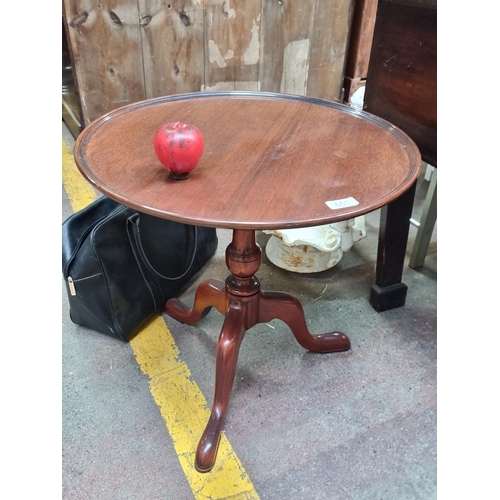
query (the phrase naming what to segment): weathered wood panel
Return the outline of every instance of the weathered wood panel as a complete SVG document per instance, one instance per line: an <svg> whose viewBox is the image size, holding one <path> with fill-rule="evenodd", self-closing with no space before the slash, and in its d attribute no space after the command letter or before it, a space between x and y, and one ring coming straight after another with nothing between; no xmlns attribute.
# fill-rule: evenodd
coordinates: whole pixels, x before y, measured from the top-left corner
<svg viewBox="0 0 500 500"><path fill-rule="evenodd" d="M122 105L152 97L206 90L257 90L314 96L339 101L341 92L354 0L313 0L309 1L273 0L63 0L63 13L68 29L77 85L81 101L84 124Z"/></svg>
<svg viewBox="0 0 500 500"><path fill-rule="evenodd" d="M342 88L342 83L352 15L353 0L338 0L334 1L318 0L307 2L294 2L286 0L263 3L263 56L261 70L261 90L275 91L319 97L334 100L339 100Z"/></svg>
<svg viewBox="0 0 500 500"><path fill-rule="evenodd" d="M353 14L352 25L346 64L344 82L345 91L344 98L344 102L350 102L352 96L360 87L364 86L367 76L377 8L377 0L356 0Z"/></svg>
<svg viewBox="0 0 500 500"><path fill-rule="evenodd" d="M287 0L264 1L262 19L262 39L263 49L261 64L261 90L265 91L290 93L304 95L307 89L307 79L309 56L310 35L312 29L315 1L305 2L295 2Z"/></svg>
<svg viewBox="0 0 500 500"><path fill-rule="evenodd" d="M240 0L205 0L205 79L204 86L199 90L259 90L260 32L261 10L261 0L248 1Z"/></svg>
<svg viewBox="0 0 500 500"><path fill-rule="evenodd" d="M349 36L353 11L353 2L349 0L338 0L334 1L324 0L316 0L310 41L310 55L307 88L307 95L333 100L340 100L342 91L344 71L347 55Z"/></svg>
<svg viewBox="0 0 500 500"><path fill-rule="evenodd" d="M146 97L151 97L199 91L204 82L204 63L203 4L201 0L171 0L167 2L160 0L139 0L140 21L142 37L142 55L144 66Z"/></svg>
<svg viewBox="0 0 500 500"><path fill-rule="evenodd" d="M94 119L111 110L131 102L138 101L145 98L144 77L141 46L141 40L137 4L115 0L100 1L96 0L64 0L63 6L68 26L69 41L72 51L81 104L84 126Z"/></svg>

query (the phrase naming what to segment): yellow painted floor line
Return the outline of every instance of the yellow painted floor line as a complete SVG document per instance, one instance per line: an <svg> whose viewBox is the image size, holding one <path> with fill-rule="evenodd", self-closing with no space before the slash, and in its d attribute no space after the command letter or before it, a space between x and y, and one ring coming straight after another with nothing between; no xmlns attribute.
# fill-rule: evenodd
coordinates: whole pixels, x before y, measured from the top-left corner
<svg viewBox="0 0 500 500"><path fill-rule="evenodd" d="M157 316L129 343L142 372L148 376L151 394L159 408L173 442L179 461L196 500L260 500L249 477L225 435L221 436L216 464L210 473L199 474L194 467L194 458L197 445L208 419L210 412L205 398L194 380L186 363L179 358L179 351L163 317ZM92 187L80 173L74 162L72 148L63 140L62 149L63 171L63 184L74 211L80 210L96 199L96 193Z"/></svg>
<svg viewBox="0 0 500 500"><path fill-rule="evenodd" d="M137 336L131 342L132 348L142 371L150 377L150 390L161 412L171 436L182 467L196 499L257 499L258 497L243 467L224 434L222 434L215 466L209 474L199 474L194 467L195 451L210 414L206 400L196 383L191 377L191 373L186 363L179 359L179 352L174 340L162 317L157 317Z"/></svg>
<svg viewBox="0 0 500 500"><path fill-rule="evenodd" d="M62 174L63 186L72 206L74 212L81 210L95 200L97 197L96 193L92 186L84 178L78 169L73 158L73 149L68 143L63 140L62 145Z"/></svg>

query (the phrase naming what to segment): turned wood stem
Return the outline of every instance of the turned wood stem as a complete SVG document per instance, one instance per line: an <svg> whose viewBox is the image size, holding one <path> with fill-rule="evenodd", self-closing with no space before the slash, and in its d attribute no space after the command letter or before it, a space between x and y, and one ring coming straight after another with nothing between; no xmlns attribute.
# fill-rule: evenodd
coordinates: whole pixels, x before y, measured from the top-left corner
<svg viewBox="0 0 500 500"><path fill-rule="evenodd" d="M255 230L242 230L234 229L232 241L226 250L226 264L231 274L226 281L226 288L229 294L241 297L248 297L257 293L260 289L260 280L254 275L260 267L262 258L262 252L255 239Z"/></svg>

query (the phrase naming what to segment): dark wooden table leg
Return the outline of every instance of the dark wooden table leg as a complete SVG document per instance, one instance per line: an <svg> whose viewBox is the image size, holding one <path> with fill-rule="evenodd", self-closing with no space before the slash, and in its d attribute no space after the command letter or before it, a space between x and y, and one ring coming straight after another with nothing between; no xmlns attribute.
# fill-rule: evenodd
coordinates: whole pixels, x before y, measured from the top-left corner
<svg viewBox="0 0 500 500"><path fill-rule="evenodd" d="M320 352L322 353L344 351L350 349L350 340L343 332L334 332L315 335L311 334L308 329L306 324L304 312L302 306L297 298L289 294L281 292L260 292L259 315L259 322L267 322L276 318L281 320L287 324L291 330L299 344L306 349L315 352Z"/></svg>
<svg viewBox="0 0 500 500"><path fill-rule="evenodd" d="M261 264L262 252L255 239L255 230L234 230L232 242L226 249L226 263L231 274L224 283L217 280L206 280L199 285L195 295L194 306L190 309L177 299L171 299L165 303L165 312L179 321L192 324L198 321L206 310L214 305L225 317L218 342L216 356L216 369L214 397L210 418L197 448L195 466L199 472L208 472L214 467L220 436L228 406L235 373L240 345L246 331L255 325L258 319L258 307L260 283L255 275Z"/></svg>
<svg viewBox="0 0 500 500"><path fill-rule="evenodd" d="M375 310L379 312L402 306L406 303L407 285L402 282L402 277L412 211L415 193L416 183L414 183L411 188L393 202L383 207L381 211L375 285L371 289L370 303Z"/></svg>
<svg viewBox="0 0 500 500"><path fill-rule="evenodd" d="M220 436L226 415L235 374L240 345L246 331L259 323L269 321L274 318L282 319L290 328L296 339L304 348L316 352L327 352L342 351L350 348L350 342L347 336L341 332L312 335L307 328L303 309L298 299L289 294L281 292L261 292L259 279L255 275L261 264L262 252L255 239L255 230L234 230L232 242L226 249L226 264L231 273L224 284L217 280L207 280L201 283L196 292L193 309L189 309L177 299L170 299L165 306L166 313L179 321L192 324L199 320L207 309L213 306L226 315L217 346L214 400L209 420L197 448L195 463L196 469L201 472L209 472L215 463Z"/></svg>
<svg viewBox="0 0 500 500"><path fill-rule="evenodd" d="M228 308L217 346L216 357L216 366L214 400L209 421L199 442L196 453L195 466L199 472L208 472L213 468L215 461L222 428L225 418L235 374L240 345L246 331L244 327L246 310L241 304L231 301L229 308Z"/></svg>
<svg viewBox="0 0 500 500"><path fill-rule="evenodd" d="M195 294L194 304L191 310L178 299L173 298L168 300L165 305L165 312L178 321L182 323L193 324L197 322L213 307L223 314L225 314L227 309L227 296L225 288L225 283L219 280L212 279L208 279L199 284Z"/></svg>

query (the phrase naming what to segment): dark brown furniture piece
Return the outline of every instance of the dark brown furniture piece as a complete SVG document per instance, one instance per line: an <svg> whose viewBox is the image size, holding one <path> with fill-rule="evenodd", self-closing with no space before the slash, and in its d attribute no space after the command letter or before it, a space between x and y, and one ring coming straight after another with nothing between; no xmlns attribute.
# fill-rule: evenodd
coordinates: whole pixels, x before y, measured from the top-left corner
<svg viewBox="0 0 500 500"><path fill-rule="evenodd" d="M364 110L386 119L406 132L415 142L419 148L424 161L437 167L437 0L402 0L394 1L380 0L378 5L365 93Z"/></svg>
<svg viewBox="0 0 500 500"><path fill-rule="evenodd" d="M396 1L380 0L378 5L365 92L364 110L386 119L403 130L415 141L425 162L437 168L437 0L400 0ZM417 268L423 265L437 216L437 171L434 171L420 220L414 224L419 227L409 263L410 267Z"/></svg>
<svg viewBox="0 0 500 500"><path fill-rule="evenodd" d="M235 373L240 344L246 331L258 323L278 318L289 326L297 341L306 349L316 352L333 352L349 349L350 341L344 333L336 332L313 335L308 331L301 303L289 293L262 291L256 274L261 264L261 250L254 239L256 230L302 227L331 223L353 218L384 206L388 206L372 299L377 304L402 305L407 287L400 282L406 245L392 244L390 234L407 234L415 186L421 161L417 147L406 135L383 120L343 105L317 99L280 94L227 92L190 94L153 99L126 106L95 121L81 133L75 145L75 158L80 171L96 188L117 201L145 213L185 223L233 229L233 239L226 251L226 261L230 274L225 282L209 279L198 285L192 310L174 298L166 303L165 312L179 321L193 325L212 306L226 316L217 346L215 392L212 413L197 450L196 466L199 471L209 471L213 466ZM205 151L196 169L184 180L174 180L156 158L153 148L153 137L159 126L170 121L181 121L195 124L204 133Z"/></svg>
<svg viewBox="0 0 500 500"><path fill-rule="evenodd" d="M344 80L344 89L343 102L350 103L353 95L358 89L365 86L368 70L377 6L377 0L356 0L354 3L354 10L351 31L349 37L349 45L345 69Z"/></svg>

